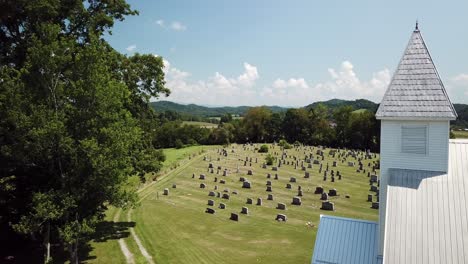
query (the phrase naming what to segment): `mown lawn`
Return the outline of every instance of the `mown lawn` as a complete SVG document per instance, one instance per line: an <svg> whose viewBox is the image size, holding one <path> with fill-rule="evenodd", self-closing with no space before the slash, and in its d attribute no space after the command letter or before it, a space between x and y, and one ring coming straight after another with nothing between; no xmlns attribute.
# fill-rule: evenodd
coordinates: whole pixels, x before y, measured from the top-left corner
<svg viewBox="0 0 468 264"><path fill-rule="evenodd" d="M157 263L310 263L320 214L326 214L372 220L378 220L378 211L370 208L370 203L366 202L369 191L369 180L367 173L356 173L356 167L348 167L346 162L339 161L337 169L332 167L333 159L325 149L325 160L321 161L324 170L328 162L331 169L339 170L343 176L342 180L337 179L332 183L329 175L327 181L323 181L323 173L319 174L319 165L313 165L313 169L307 169L312 176L308 179L304 178L304 171L291 165L282 165L277 172L272 171L271 166L266 169L261 168L265 155L255 152L253 146L245 150L241 145L232 145L228 150L228 157L221 156L212 150L183 163L172 173L140 192L141 206L133 210L131 218L135 223L135 230L146 249ZM320 210L321 205L320 196L313 193L318 184L326 189L336 188L340 196L330 198L335 204L335 212ZM99 263L109 259L109 255L122 255L116 246L105 246L105 250L95 250L97 258L94 262ZM228 200L208 196L208 191L213 191L216 184L221 195L227 188L232 199ZM312 152L315 156L316 148L312 149L287 150L288 155L303 159L304 155ZM239 213L243 205L249 207L249 215L240 215L239 223L229 220L231 212ZM291 205L292 199L297 193L298 184L303 187L302 206ZM183 156L184 149L179 150L167 150L168 161ZM272 181L274 201L267 201L266 180ZM215 215L205 213L208 199L215 200ZM252 189L242 189L239 177L246 177L252 184ZM288 222L278 222L274 220L278 213L287 214ZM132 237L127 237L130 250L136 255L140 254L133 244ZM217 174L217 165L231 172L227 177L223 177L221 171ZM296 177L298 182L292 184L292 189L284 188L291 177ZM278 202L285 203L287 207L286 211L275 209ZM215 168L213 174L207 171L210 158ZM252 165L243 166L246 157L252 158ZM255 206L257 197L263 198L263 206ZM372 163L373 159L363 161L365 170L369 170L368 163ZM161 195L164 188L169 188L171 193L167 196ZM226 203L226 210L217 209L220 202ZM279 147L270 148L270 153L280 153ZM200 173L206 174L206 180L198 180ZM246 198L253 198L254 204L246 204ZM246 175L249 168L255 172L253 176ZM206 189L198 188L203 181L207 185ZM191 150L198 154L201 150L201 146ZM122 212L121 220L126 220L126 212ZM274 173L279 174L279 180L274 180ZM219 184L220 179L226 180L226 184ZM271 179L266 178L267 173L273 174ZM238 195L232 194L232 190L238 190ZM241 172L235 173L238 165ZM173 189L171 184L176 184L177 188ZM214 177L218 177L218 182L214 182ZM288 157L287 162L294 160ZM305 224L311 222L312 227ZM235 153L231 152L233 146ZM202 160L205 155L207 160Z"/></svg>
<svg viewBox="0 0 468 264"><path fill-rule="evenodd" d="M455 138L468 138L468 131L451 131L455 134Z"/></svg>
<svg viewBox="0 0 468 264"><path fill-rule="evenodd" d="M211 123L207 122L190 121L184 121L183 124L190 125L191 125L207 128L215 128L219 126L216 124Z"/></svg>

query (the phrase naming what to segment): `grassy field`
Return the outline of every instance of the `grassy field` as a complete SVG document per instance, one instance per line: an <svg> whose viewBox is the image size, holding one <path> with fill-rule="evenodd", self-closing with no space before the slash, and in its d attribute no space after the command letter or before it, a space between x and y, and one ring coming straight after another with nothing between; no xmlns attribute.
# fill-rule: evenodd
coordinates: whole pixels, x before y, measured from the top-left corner
<svg viewBox="0 0 468 264"><path fill-rule="evenodd" d="M207 128L217 128L218 126L219 125L207 122L190 121L184 121L183 124L190 125L191 125Z"/></svg>
<svg viewBox="0 0 468 264"><path fill-rule="evenodd" d="M455 138L468 138L468 131L451 131L455 134Z"/></svg>
<svg viewBox="0 0 468 264"><path fill-rule="evenodd" d="M166 165L179 162L180 166L140 192L141 206L131 212L132 221L128 221L127 212L122 212L119 218L121 222L135 225L134 230L144 246L156 263L310 263L320 214L326 214L372 220L378 220L378 211L370 208L370 204L366 200L369 189L369 180L367 173L356 173L356 167L348 167L347 163L328 155L328 150L325 150L324 160L319 159L325 169L327 162L332 169L341 171L344 179L331 182L329 175L327 181L323 181L323 173L319 174L319 164L307 170L311 175L309 179L304 178L304 171L291 165L282 165L276 173L270 166L266 169L261 168L265 154L257 153L252 146L245 149L240 145L233 145L228 148L228 157L223 157L207 147L203 147L206 153L189 159L181 160L191 154L200 153L202 146L178 150L165 150L168 160ZM124 263L125 259L119 249L117 240L108 240L104 242L93 242L93 253L97 258L89 261L95 263ZM320 195L313 194L315 187L321 185L327 190L336 187L339 196L330 198L337 209L333 212L320 210ZM136 263L146 263L131 235L124 238L130 251L134 254ZM293 162L291 155L303 159L305 154L314 153L318 148L301 148L294 150L288 150L286 161ZM213 191L216 184L222 194L226 188L232 197L228 200L208 196L208 191ZM291 205L292 197L297 195L297 185L303 186L302 206ZM239 214L239 222L229 220L231 212L239 213L244 205L249 208L249 215ZM266 180L272 181L274 201L267 201ZM214 215L205 213L208 198L214 200L216 212ZM252 184L252 189L243 189L239 177L246 177ZM288 222L278 222L274 220L278 213L287 214ZM217 173L217 165L231 172L225 177ZM296 177L298 182L292 184L292 189L285 188L291 177ZM287 207L285 211L276 209L278 202L285 203ZM210 159L215 168L213 174L207 171ZM280 153L280 148L270 146L270 153ZM263 198L263 206L255 205L257 197ZM368 163L374 160L363 160L365 170L369 171ZM227 204L225 210L217 209L220 202ZM168 196L161 195L164 188L169 188L170 192ZM252 164L248 163L244 166L245 157L252 158ZM333 168L331 164L333 160L338 160L338 168ZM198 176L202 173L206 175L206 180L199 180ZM246 205L247 198L252 198L255 203ZM203 181L207 185L205 189L198 188ZM253 169L253 176L246 175L249 169ZM279 174L279 180L274 180L274 173ZM226 184L219 184L220 179L226 180ZM273 174L271 179L266 178L267 173ZM214 177L218 177L218 182L214 182ZM178 188L171 188L174 183ZM349 161L357 161L350 157ZM233 194L234 189L239 193ZM238 165L240 172L236 172Z"/></svg>

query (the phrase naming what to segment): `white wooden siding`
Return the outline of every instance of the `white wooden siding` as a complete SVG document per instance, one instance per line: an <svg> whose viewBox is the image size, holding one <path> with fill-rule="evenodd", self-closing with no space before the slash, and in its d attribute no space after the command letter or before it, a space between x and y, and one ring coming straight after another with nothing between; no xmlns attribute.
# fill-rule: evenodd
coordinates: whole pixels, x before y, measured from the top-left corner
<svg viewBox="0 0 468 264"><path fill-rule="evenodd" d="M388 169L393 168L418 170L437 171L446 172L448 168L449 125L449 121L403 121L381 120L381 154L380 158L381 162L380 202L379 218L380 230L380 238L379 255L383 254L386 206L386 196L388 176ZM402 126L427 126L427 141L428 143L426 155L406 153L402 153L402 147L401 130Z"/></svg>

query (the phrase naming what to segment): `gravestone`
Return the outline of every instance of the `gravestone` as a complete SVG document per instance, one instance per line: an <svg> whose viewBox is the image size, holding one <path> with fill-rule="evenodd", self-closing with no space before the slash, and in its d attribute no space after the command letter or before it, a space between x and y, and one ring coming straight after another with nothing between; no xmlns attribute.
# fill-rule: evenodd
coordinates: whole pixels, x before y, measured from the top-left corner
<svg viewBox="0 0 468 264"><path fill-rule="evenodd" d="M192 177L193 178L195 178L195 174L193 172Z"/></svg>
<svg viewBox="0 0 468 264"><path fill-rule="evenodd" d="M278 171L278 167L272 167L273 172L274 171Z"/></svg>
<svg viewBox="0 0 468 264"><path fill-rule="evenodd" d="M378 179L377 175L371 175L370 180L372 182L377 182L378 180Z"/></svg>
<svg viewBox="0 0 468 264"><path fill-rule="evenodd" d="M232 194L237 195L238 193L235 189L234 191L233 189Z"/></svg>
<svg viewBox="0 0 468 264"><path fill-rule="evenodd" d="M309 178L310 177L310 173L309 172L305 172L304 178Z"/></svg>
<svg viewBox="0 0 468 264"><path fill-rule="evenodd" d="M268 194L268 196L267 200L273 200L273 195L272 194Z"/></svg>
<svg viewBox="0 0 468 264"><path fill-rule="evenodd" d="M208 205L210 206L214 206L214 200L208 200Z"/></svg>
<svg viewBox="0 0 468 264"><path fill-rule="evenodd" d="M317 186L315 190L314 194L322 194L324 191L323 187L319 186Z"/></svg>
<svg viewBox="0 0 468 264"><path fill-rule="evenodd" d="M287 220L287 216L283 214L277 214L276 218L274 219L278 221L282 221L286 222Z"/></svg>
<svg viewBox="0 0 468 264"><path fill-rule="evenodd" d="M214 214L215 212L215 210L211 208L206 208L205 212L207 213Z"/></svg>
<svg viewBox="0 0 468 264"><path fill-rule="evenodd" d="M225 180L220 180L220 184L225 184Z"/></svg>
<svg viewBox="0 0 468 264"><path fill-rule="evenodd" d="M267 179L270 179L271 178L271 174L269 173L267 173Z"/></svg>
<svg viewBox="0 0 468 264"><path fill-rule="evenodd" d="M301 198L299 197L293 197L292 204L295 205L301 205L302 201L301 203Z"/></svg>
<svg viewBox="0 0 468 264"><path fill-rule="evenodd" d="M373 185L372 185L370 189L370 191L377 192L378 191L378 187Z"/></svg>
<svg viewBox="0 0 468 264"><path fill-rule="evenodd" d="M218 186L216 184L214 187L214 190L218 190Z"/></svg>
<svg viewBox="0 0 468 264"><path fill-rule="evenodd" d="M203 183L201 183L200 186L200 188L205 188L207 186Z"/></svg>
<svg viewBox="0 0 468 264"><path fill-rule="evenodd" d="M241 212L243 214L248 214L248 208L246 207L242 207Z"/></svg>
<svg viewBox="0 0 468 264"><path fill-rule="evenodd" d="M337 196L337 190L335 189L330 189L328 193L329 196Z"/></svg>
<svg viewBox="0 0 468 264"><path fill-rule="evenodd" d="M267 186L271 186L271 184L272 186L271 181L267 181L266 184Z"/></svg>
<svg viewBox="0 0 468 264"><path fill-rule="evenodd" d="M291 189L291 184L289 183L287 183L286 186L287 189Z"/></svg>
<svg viewBox="0 0 468 264"><path fill-rule="evenodd" d="M324 191L321 195L320 201L321 200L328 200L328 194L325 192Z"/></svg>
<svg viewBox="0 0 468 264"><path fill-rule="evenodd" d="M372 202L372 206L370 206L374 209L379 209L379 202Z"/></svg>
<svg viewBox="0 0 468 264"><path fill-rule="evenodd" d="M334 203L329 201L325 201L323 203L322 201L322 206L323 207L319 208L323 210L334 211Z"/></svg>
<svg viewBox="0 0 468 264"><path fill-rule="evenodd" d="M286 205L283 203L278 203L276 209L282 210L286 210Z"/></svg>
<svg viewBox="0 0 468 264"><path fill-rule="evenodd" d="M224 170L223 172L223 176L227 176L227 170Z"/></svg>
<svg viewBox="0 0 468 264"><path fill-rule="evenodd" d="M247 198L246 204L247 203L248 204L252 204L253 202L254 201L250 198Z"/></svg>
<svg viewBox="0 0 468 264"><path fill-rule="evenodd" d="M229 200L230 199L230 195L228 193L224 193L222 196L223 199L225 199Z"/></svg>
<svg viewBox="0 0 468 264"><path fill-rule="evenodd" d="M245 178L244 177L241 177L240 176L239 181L244 182L245 180Z"/></svg>
<svg viewBox="0 0 468 264"><path fill-rule="evenodd" d="M169 195L169 189L167 188L165 188L163 192L163 195Z"/></svg>
<svg viewBox="0 0 468 264"><path fill-rule="evenodd" d="M296 178L294 177L290 177L290 181L291 183L295 183L296 182Z"/></svg>
<svg viewBox="0 0 468 264"><path fill-rule="evenodd" d="M248 170L247 176L248 175L253 175L253 171L252 170Z"/></svg>
<svg viewBox="0 0 468 264"><path fill-rule="evenodd" d="M372 194L368 194L367 202L368 200L368 202L372 202Z"/></svg>
<svg viewBox="0 0 468 264"><path fill-rule="evenodd" d="M205 180L205 176L206 177L204 174L200 174L199 179L201 180Z"/></svg>
<svg viewBox="0 0 468 264"><path fill-rule="evenodd" d="M298 190L298 196L303 196L303 191L302 190Z"/></svg>
<svg viewBox="0 0 468 264"><path fill-rule="evenodd" d="M350 167L354 167L355 165L355 163L353 162L348 162L348 166Z"/></svg>
<svg viewBox="0 0 468 264"><path fill-rule="evenodd" d="M220 209L225 209L226 207L227 206L223 203L220 203L219 206Z"/></svg>
<svg viewBox="0 0 468 264"><path fill-rule="evenodd" d="M172 185L172 188L176 189L175 188L177 187L175 183Z"/></svg>
<svg viewBox="0 0 468 264"><path fill-rule="evenodd" d="M257 198L257 202L256 205L261 206L262 204L262 198Z"/></svg>
<svg viewBox="0 0 468 264"><path fill-rule="evenodd" d="M216 196L216 193L214 191L210 191L208 195L208 196L212 197Z"/></svg>
<svg viewBox="0 0 468 264"><path fill-rule="evenodd" d="M251 183L248 181L244 181L242 187L242 188L246 188L250 189L251 187Z"/></svg>
<svg viewBox="0 0 468 264"><path fill-rule="evenodd" d="M278 173L277 175L276 173L274 179L277 180L279 179Z"/></svg>
<svg viewBox="0 0 468 264"><path fill-rule="evenodd" d="M238 221L239 217L238 214L234 213L231 213L230 220L237 221Z"/></svg>
<svg viewBox="0 0 468 264"><path fill-rule="evenodd" d="M271 186L267 186L266 191L268 192L272 192L272 187Z"/></svg>

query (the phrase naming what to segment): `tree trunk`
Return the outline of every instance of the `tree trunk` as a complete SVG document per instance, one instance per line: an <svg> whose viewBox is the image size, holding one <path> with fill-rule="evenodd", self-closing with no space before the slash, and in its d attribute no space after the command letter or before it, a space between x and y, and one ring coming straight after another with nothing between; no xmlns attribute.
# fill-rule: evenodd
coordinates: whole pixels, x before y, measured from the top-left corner
<svg viewBox="0 0 468 264"><path fill-rule="evenodd" d="M50 222L47 222L46 233L44 237L44 244L46 248L45 251L46 249L44 260L45 263L49 263L50 261Z"/></svg>
<svg viewBox="0 0 468 264"><path fill-rule="evenodd" d="M70 264L77 264L79 263L78 256L78 243L79 242L75 241L68 246L69 250L70 258Z"/></svg>

